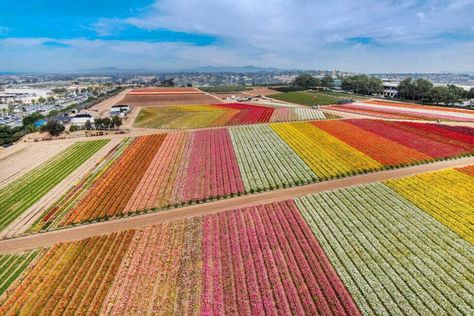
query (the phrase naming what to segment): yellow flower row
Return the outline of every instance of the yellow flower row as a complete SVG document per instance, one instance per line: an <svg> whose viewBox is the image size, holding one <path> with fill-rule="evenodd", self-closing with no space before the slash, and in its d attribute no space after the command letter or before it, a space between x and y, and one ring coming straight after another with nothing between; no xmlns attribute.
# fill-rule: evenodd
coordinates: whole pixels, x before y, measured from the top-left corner
<svg viewBox="0 0 474 316"><path fill-rule="evenodd" d="M386 184L408 200L468 241L474 244L474 177L455 170L446 170L442 171L424 174L398 179L385 181Z"/></svg>
<svg viewBox="0 0 474 316"><path fill-rule="evenodd" d="M193 128L206 127L213 126L213 122L223 115L226 111L211 111L207 112L184 112L180 117L175 119L167 124L165 124L171 128Z"/></svg>
<svg viewBox="0 0 474 316"><path fill-rule="evenodd" d="M270 124L271 128L293 149L316 174L320 178L327 178L370 170L382 168L382 164L369 157L310 123L304 122L296 123L278 123Z"/></svg>
<svg viewBox="0 0 474 316"><path fill-rule="evenodd" d="M224 115L228 113L232 115L236 112L235 111L222 109L214 106L198 105L194 106L191 105L187 106L169 106L149 108L143 108L140 113L135 124L138 127L175 128L196 128L214 126L214 121L218 120Z"/></svg>
<svg viewBox="0 0 474 316"><path fill-rule="evenodd" d="M223 111L224 109L215 106L207 105L178 105L176 106L169 106L160 108L161 110L177 112L202 112L219 111Z"/></svg>

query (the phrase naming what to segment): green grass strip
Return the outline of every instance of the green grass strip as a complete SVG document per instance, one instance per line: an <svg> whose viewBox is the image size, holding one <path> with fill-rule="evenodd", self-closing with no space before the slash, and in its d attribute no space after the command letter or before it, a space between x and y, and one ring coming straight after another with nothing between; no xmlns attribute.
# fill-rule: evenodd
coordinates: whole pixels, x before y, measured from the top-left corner
<svg viewBox="0 0 474 316"><path fill-rule="evenodd" d="M283 101L288 102L305 105L311 106L316 105L324 105L335 104L339 98L321 93L313 92L314 93L306 92L289 92L285 93L270 95L269 97Z"/></svg>

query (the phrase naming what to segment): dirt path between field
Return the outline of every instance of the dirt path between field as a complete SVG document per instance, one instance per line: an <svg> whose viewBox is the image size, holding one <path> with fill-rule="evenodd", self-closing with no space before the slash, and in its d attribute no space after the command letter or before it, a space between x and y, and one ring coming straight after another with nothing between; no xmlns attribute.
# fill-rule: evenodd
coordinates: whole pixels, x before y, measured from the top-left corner
<svg viewBox="0 0 474 316"><path fill-rule="evenodd" d="M383 171L340 179L301 186L249 195L179 208L177 209L103 222L74 227L23 237L0 241L0 252L13 252L47 246L57 242L75 241L94 236L159 224L164 222L217 213L225 210L245 207L253 205L269 203L304 196L310 194L342 188L360 185L395 178L409 176L421 173L436 171L448 168L461 167L474 164L474 157L455 159L399 169Z"/></svg>
<svg viewBox="0 0 474 316"><path fill-rule="evenodd" d="M217 101L219 102L217 103L225 103L226 101L219 97L211 93L210 93L200 90L201 91L206 95L216 100Z"/></svg>

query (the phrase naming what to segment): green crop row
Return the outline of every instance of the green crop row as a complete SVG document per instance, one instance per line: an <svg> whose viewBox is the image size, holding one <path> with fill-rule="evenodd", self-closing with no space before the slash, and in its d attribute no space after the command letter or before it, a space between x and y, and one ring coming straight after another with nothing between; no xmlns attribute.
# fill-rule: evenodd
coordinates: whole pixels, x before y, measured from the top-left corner
<svg viewBox="0 0 474 316"><path fill-rule="evenodd" d="M110 140L98 140L96 141L78 142L66 149L62 152L32 171L26 174L14 182L1 189L0 190L0 229L3 229L13 221L64 179L87 160L95 153L106 144Z"/></svg>
<svg viewBox="0 0 474 316"><path fill-rule="evenodd" d="M20 275L27 267L30 263L37 255L39 253L38 249L21 254L7 255L0 255L0 297L8 288Z"/></svg>
<svg viewBox="0 0 474 316"><path fill-rule="evenodd" d="M326 105L333 104L337 103L338 98L334 96L329 95L322 93L314 92L316 93L304 92L289 92L287 93L283 93L279 94L271 95L269 97L283 101L299 104L311 106L316 105Z"/></svg>

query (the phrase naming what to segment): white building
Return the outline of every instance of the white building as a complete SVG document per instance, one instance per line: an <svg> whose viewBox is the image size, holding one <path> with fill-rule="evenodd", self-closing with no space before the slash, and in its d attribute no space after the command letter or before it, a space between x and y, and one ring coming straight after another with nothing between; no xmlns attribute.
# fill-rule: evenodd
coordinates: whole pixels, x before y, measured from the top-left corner
<svg viewBox="0 0 474 316"><path fill-rule="evenodd" d="M398 94L398 86L400 83L400 81L391 79L384 79L382 80L383 90L383 95L387 97L396 97Z"/></svg>
<svg viewBox="0 0 474 316"><path fill-rule="evenodd" d="M6 88L2 91L0 91L0 101L7 103L17 101L21 101L25 103L29 103L41 97L46 98L51 95L51 89L45 89L23 88Z"/></svg>
<svg viewBox="0 0 474 316"><path fill-rule="evenodd" d="M131 111L131 106L129 105L119 104L115 104L117 105L113 105L110 110L110 116L124 116Z"/></svg>
<svg viewBox="0 0 474 316"><path fill-rule="evenodd" d="M74 115L76 116L71 117L71 124L76 125L82 126L86 124L87 120L88 121L93 124L94 122L94 118L92 115L85 113L81 113L79 114Z"/></svg>

